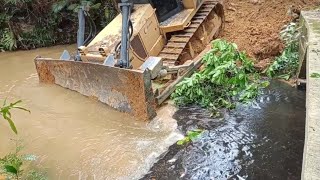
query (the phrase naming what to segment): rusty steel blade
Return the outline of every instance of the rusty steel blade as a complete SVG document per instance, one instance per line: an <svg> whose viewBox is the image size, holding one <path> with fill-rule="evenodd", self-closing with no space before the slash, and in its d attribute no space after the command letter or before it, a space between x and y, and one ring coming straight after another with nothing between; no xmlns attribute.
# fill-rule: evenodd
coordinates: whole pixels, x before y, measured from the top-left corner
<svg viewBox="0 0 320 180"><path fill-rule="evenodd" d="M61 86L78 92L86 96L97 98L101 102L105 103L119 111L127 113L135 117L140 120L149 120L156 116L156 105L151 82L151 76L149 71L143 71L123 69L101 65L101 64L88 63L44 58L36 58L35 63L40 83L46 83L57 84Z"/></svg>

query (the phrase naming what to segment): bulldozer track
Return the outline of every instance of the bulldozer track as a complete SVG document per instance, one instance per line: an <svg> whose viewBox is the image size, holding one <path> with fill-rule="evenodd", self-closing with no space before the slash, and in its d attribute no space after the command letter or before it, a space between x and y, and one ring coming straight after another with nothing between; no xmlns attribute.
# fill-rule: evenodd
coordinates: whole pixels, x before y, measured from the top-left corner
<svg viewBox="0 0 320 180"><path fill-rule="evenodd" d="M181 56L186 52L187 52L188 47L189 49L188 44L189 44L206 21L211 13L214 13L214 10L216 6L219 2L218 0L206 0L201 6L198 11L192 19L190 24L188 27L181 31L179 31L175 33L169 38L167 43L158 56L162 58L165 66L174 66L178 64L179 64ZM218 28L212 28L218 31L220 27ZM216 33L214 32L212 36ZM211 38L213 37L208 37Z"/></svg>

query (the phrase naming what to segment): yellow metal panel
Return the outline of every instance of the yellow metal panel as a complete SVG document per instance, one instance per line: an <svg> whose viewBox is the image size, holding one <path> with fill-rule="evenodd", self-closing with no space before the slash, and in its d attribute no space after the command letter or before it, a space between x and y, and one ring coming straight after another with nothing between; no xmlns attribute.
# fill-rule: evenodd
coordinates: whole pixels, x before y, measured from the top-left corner
<svg viewBox="0 0 320 180"><path fill-rule="evenodd" d="M158 38L157 42L156 42L150 51L149 55L152 56L158 56L160 52L163 48L165 44L165 39L161 34Z"/></svg>
<svg viewBox="0 0 320 180"><path fill-rule="evenodd" d="M94 39L86 48L87 48L89 52L99 51L98 50L101 45L104 45L104 50L105 48L106 53L108 53L112 52L117 44L121 41L122 20L122 16L120 13L116 18L105 27ZM132 13L130 18L133 23L134 32L133 37L140 32L141 28L143 27L147 20L154 12L154 10L150 4L138 4L140 5L135 5Z"/></svg>
<svg viewBox="0 0 320 180"><path fill-rule="evenodd" d="M168 19L160 24L160 27L163 33L165 33L177 31L185 29L188 24L189 24L191 20L203 3L204 1L193 0L188 2L190 0L186 0L184 1L188 4L186 5L191 7L193 2L192 1L194 1L196 4L196 8L190 9L185 9Z"/></svg>
<svg viewBox="0 0 320 180"><path fill-rule="evenodd" d="M184 8L189 9L194 9L198 6L197 5L198 0L183 0L182 3L183 1Z"/></svg>
<svg viewBox="0 0 320 180"><path fill-rule="evenodd" d="M160 36L160 30L158 21L155 13L154 12L146 22L144 26L142 28L139 33L142 40L144 44L146 51L149 52L157 41L159 36Z"/></svg>

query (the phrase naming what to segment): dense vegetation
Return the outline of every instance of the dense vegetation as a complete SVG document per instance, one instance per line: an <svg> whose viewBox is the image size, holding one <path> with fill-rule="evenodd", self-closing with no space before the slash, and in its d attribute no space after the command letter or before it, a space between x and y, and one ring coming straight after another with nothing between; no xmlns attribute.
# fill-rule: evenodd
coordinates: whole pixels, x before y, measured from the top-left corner
<svg viewBox="0 0 320 180"><path fill-rule="evenodd" d="M171 95L176 104L181 105L192 104L196 104L215 111L220 108L228 108L230 109L235 107L235 102L239 101L244 102L255 98L259 93L259 89L266 87L269 83L266 81L262 81L259 75L255 70L252 61L248 58L244 52L239 52L236 44L226 42L225 40L217 40L213 41L211 50L203 57L204 69L199 72L195 73L189 78L187 78L178 84L176 91Z"/></svg>
<svg viewBox="0 0 320 180"><path fill-rule="evenodd" d="M0 51L20 49L29 49L39 47L49 46L55 44L74 43L76 39L77 26L78 22L77 17L77 11L80 5L82 5L89 8L90 15L99 29L105 26L108 22L112 20L116 13L111 0L54 0L50 1L42 0L0 0Z"/></svg>
<svg viewBox="0 0 320 180"><path fill-rule="evenodd" d="M285 48L281 55L275 58L275 59L272 65L266 71L268 76L271 77L282 78L287 80L295 75L299 65L299 46L298 41L300 33L299 34L299 29L297 23L290 23L290 24L286 26L284 30L280 32L280 35L285 44Z"/></svg>

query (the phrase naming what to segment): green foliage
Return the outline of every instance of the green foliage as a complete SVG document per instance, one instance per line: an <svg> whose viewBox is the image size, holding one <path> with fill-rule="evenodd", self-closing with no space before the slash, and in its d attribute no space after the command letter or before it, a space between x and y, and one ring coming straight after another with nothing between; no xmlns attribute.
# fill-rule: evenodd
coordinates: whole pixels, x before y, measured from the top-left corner
<svg viewBox="0 0 320 180"><path fill-rule="evenodd" d="M187 132L187 136L177 142L177 145L185 145L196 140L203 132L203 130L197 129L195 130L189 131Z"/></svg>
<svg viewBox="0 0 320 180"><path fill-rule="evenodd" d="M0 105L0 114L3 118L4 119L9 123L10 127L14 133L15 131L16 135L18 133L15 125L12 119L11 110L14 109L19 109L25 111L30 112L30 111L22 107L18 106L22 101L20 100L13 103L7 104L6 99L1 107Z"/></svg>
<svg viewBox="0 0 320 180"><path fill-rule="evenodd" d="M54 13L58 13L62 11L64 9L72 11L76 14L81 6L88 8L86 9L94 10L98 10L100 8L101 4L102 3L95 3L95 0L82 0L79 2L77 1L75 2L63 0L61 0L53 4L52 9L52 10Z"/></svg>
<svg viewBox="0 0 320 180"><path fill-rule="evenodd" d="M225 40L217 40L213 41L211 50L203 57L204 69L194 74L189 78L187 78L177 85L176 91L171 95L177 105L197 104L215 111L220 108L228 108L230 109L236 107L234 102L239 101L246 102L254 98L258 95L260 87L261 89L269 85L269 83L260 81L260 76L255 71L252 60L248 59L244 52L239 52L236 44L226 42Z"/></svg>
<svg viewBox="0 0 320 180"><path fill-rule="evenodd" d="M21 175L22 171L22 169L21 168L23 163L22 158L15 153L11 154L9 154L4 157L5 158L0 159L0 164L2 167L2 174L5 174L10 177L15 177L17 180L20 175Z"/></svg>
<svg viewBox="0 0 320 180"><path fill-rule="evenodd" d="M320 73L313 73L309 76L312 78L320 78Z"/></svg>
<svg viewBox="0 0 320 180"><path fill-rule="evenodd" d="M10 153L4 157L0 159L0 175L5 175L8 180L13 179L18 180L24 178L22 179L33 180L46 180L47 178L45 173L36 170L31 167L29 167L31 162L35 161L38 158L34 155L20 155L20 151L24 148L20 145L20 141L16 141L16 148L14 153Z"/></svg>
<svg viewBox="0 0 320 180"><path fill-rule="evenodd" d="M56 41L53 30L47 29L44 27L42 28L35 28L33 31L25 33L22 33L20 40L20 42L23 46L28 47L34 48L39 47L45 47L54 44Z"/></svg>
<svg viewBox="0 0 320 180"><path fill-rule="evenodd" d="M58 13L67 6L68 2L69 1L63 0L55 2L52 6L52 10L54 13Z"/></svg>
<svg viewBox="0 0 320 180"><path fill-rule="evenodd" d="M17 45L16 40L12 31L9 30L9 28L6 28L0 31L1 34L0 37L0 42L1 42L0 46L0 50L9 50L11 51L17 48Z"/></svg>
<svg viewBox="0 0 320 180"><path fill-rule="evenodd" d="M15 151L14 153L10 153L4 157L0 159L0 175L2 176L4 175L8 180L14 179L18 180L22 177L24 178L22 179L33 180L43 180L47 179L44 173L40 172L37 171L33 169L26 171L23 165L26 165L26 162L31 162L36 160L38 158L34 155L20 155L20 151L22 150L23 146L20 145L20 141L16 140L15 139L16 145ZM30 111L20 106L18 106L22 101L20 100L13 103L9 103L8 105L5 99L4 102L2 106L0 106L0 114L9 124L13 132L17 134L17 130L15 125L13 121L12 120L12 116L11 111L14 109L22 110L25 111L30 112ZM23 172L27 172L26 176Z"/></svg>
<svg viewBox="0 0 320 180"><path fill-rule="evenodd" d="M286 46L284 50L280 56L275 58L275 60L272 65L268 68L266 72L269 77L275 77L285 79L287 80L294 76L296 72L299 65L298 39L300 34L298 30L298 27L296 23L289 23L284 30L280 32L280 35Z"/></svg>
<svg viewBox="0 0 320 180"><path fill-rule="evenodd" d="M39 0L3 0L3 3L0 3L0 51L11 51L17 49L29 49L57 44L74 43L76 39L78 20L77 12L80 6L84 6L97 26L97 30L101 30L103 28L116 16L117 12L114 7L111 0L104 1L102 0L58 0L51 1Z"/></svg>
<svg viewBox="0 0 320 180"><path fill-rule="evenodd" d="M15 5L24 4L30 2L32 2L32 0L4 0L4 3L10 5Z"/></svg>

